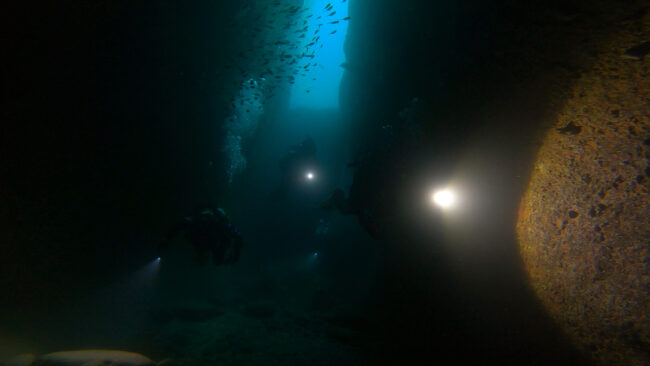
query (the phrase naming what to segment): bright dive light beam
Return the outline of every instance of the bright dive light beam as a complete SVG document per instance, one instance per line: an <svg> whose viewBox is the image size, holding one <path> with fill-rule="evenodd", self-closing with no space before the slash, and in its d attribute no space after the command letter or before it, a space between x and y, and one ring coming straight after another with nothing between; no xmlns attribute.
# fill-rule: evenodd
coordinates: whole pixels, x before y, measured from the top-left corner
<svg viewBox="0 0 650 366"><path fill-rule="evenodd" d="M315 177L313 172L307 172L306 175L305 175L308 180L313 180L314 178Z"/></svg>
<svg viewBox="0 0 650 366"><path fill-rule="evenodd" d="M433 202L439 206L443 208L450 208L455 204L456 200L455 193L448 189L444 189L435 192L432 197Z"/></svg>

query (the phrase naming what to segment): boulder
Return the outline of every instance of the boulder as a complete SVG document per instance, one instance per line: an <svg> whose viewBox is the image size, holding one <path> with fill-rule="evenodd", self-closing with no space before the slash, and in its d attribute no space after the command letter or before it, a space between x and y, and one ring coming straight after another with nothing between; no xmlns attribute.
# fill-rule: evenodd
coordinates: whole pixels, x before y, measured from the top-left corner
<svg viewBox="0 0 650 366"><path fill-rule="evenodd" d="M123 351L111 350L78 350L76 351L68 351L51 353L36 358L31 366L126 366L155 366L156 363L141 354Z"/></svg>

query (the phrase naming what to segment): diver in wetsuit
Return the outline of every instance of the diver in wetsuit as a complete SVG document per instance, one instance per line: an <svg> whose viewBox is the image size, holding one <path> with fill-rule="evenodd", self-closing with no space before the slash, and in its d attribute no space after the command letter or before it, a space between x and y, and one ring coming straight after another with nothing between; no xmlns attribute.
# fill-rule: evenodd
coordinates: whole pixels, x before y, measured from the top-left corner
<svg viewBox="0 0 650 366"><path fill-rule="evenodd" d="M374 151L373 154L348 165L348 167L355 169L352 185L350 187L347 199L343 190L339 188L335 189L330 197L320 205L322 209L328 211L337 211L344 215L355 215L363 229L374 239L380 239L391 222L397 206L396 202L401 178L401 158L391 150Z"/></svg>
<svg viewBox="0 0 650 366"><path fill-rule="evenodd" d="M161 243L159 247L160 250L167 250L170 241L180 233L184 233L186 240L194 246L196 253L196 260L200 265L206 262L210 254L212 254L213 265L232 264L238 262L243 241L239 232L229 221L224 211L220 208L205 207L199 210L195 215L186 217L172 228L168 234L166 240Z"/></svg>
<svg viewBox="0 0 650 366"><path fill-rule="evenodd" d="M293 145L285 156L280 160L280 168L282 176L280 186L273 192L273 196L278 199L284 198L289 191L299 184L307 180L313 179L318 163L316 157L316 145L312 138L308 137L298 145Z"/></svg>
<svg viewBox="0 0 650 366"><path fill-rule="evenodd" d="M382 239L396 226L400 213L400 203L403 199L403 190L412 174L411 162L413 157L421 145L420 141L422 133L417 122L416 114L419 103L418 99L414 98L409 107L400 112L400 118L397 122L382 126L376 134L375 144L369 147L364 154L360 154L353 163L348 164L348 168L355 168L353 179L347 199L343 190L339 188L334 190L330 198L321 204L321 208L328 211L338 211L344 215L355 215L363 229L374 239Z"/></svg>
<svg viewBox="0 0 650 366"><path fill-rule="evenodd" d="M374 239L380 239L382 222L386 220L390 215L389 199L386 190L387 186L382 186L381 180L372 182L379 172L374 172L369 169L371 167L361 167L356 170L350 190L348 198L346 200L344 191L339 188L335 189L329 199L320 204L322 209L328 211L337 211L346 216L351 215L357 216L359 223L366 232Z"/></svg>

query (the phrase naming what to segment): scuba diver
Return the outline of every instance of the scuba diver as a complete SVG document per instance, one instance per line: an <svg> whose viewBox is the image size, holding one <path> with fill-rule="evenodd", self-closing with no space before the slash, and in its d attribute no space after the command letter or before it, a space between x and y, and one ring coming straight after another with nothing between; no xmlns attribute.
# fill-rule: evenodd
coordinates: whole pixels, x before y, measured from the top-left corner
<svg viewBox="0 0 650 366"><path fill-rule="evenodd" d="M381 239L396 226L398 217L402 215L400 202L404 200L404 191L409 186L408 182L413 174L413 158L420 147L422 133L417 122L417 115L420 101L415 97L408 107L400 112L399 118L396 122L383 125L374 136L374 145L367 148L365 154L359 154L354 162L347 164L348 168L355 169L347 200L343 190L339 188L335 189L330 197L320 205L322 209L328 211L337 211L344 215L355 215L363 229L374 239Z"/></svg>
<svg viewBox="0 0 650 366"><path fill-rule="evenodd" d="M402 169L398 159L393 156L381 154L366 160L348 166L356 168L347 199L343 190L339 188L335 189L330 197L325 201L321 203L321 209L328 211L337 211L345 216L352 215L357 216L360 225L373 239L380 240L391 228L394 222L394 217L397 213L398 203L398 197L400 193L400 187L404 186L403 182L406 177L400 173Z"/></svg>
<svg viewBox="0 0 650 366"><path fill-rule="evenodd" d="M193 216L186 217L172 228L168 234L166 239L160 244L159 249L163 251L167 249L170 241L180 233L184 233L186 240L194 246L196 254L196 261L200 264L204 264L207 260L210 254L212 254L213 265L232 264L238 262L243 241L239 232L229 221L223 209L210 207L203 207L196 212Z"/></svg>
<svg viewBox="0 0 650 366"><path fill-rule="evenodd" d="M316 157L316 147L315 143L311 137L307 137L301 144L291 146L289 151L280 161L280 168L282 176L280 186L274 191L273 196L278 199L284 198L288 192L299 184L315 179L316 169L318 165Z"/></svg>
<svg viewBox="0 0 650 366"><path fill-rule="evenodd" d="M348 167L355 169L347 200L343 190L339 188L335 189L330 197L321 204L321 209L328 211L337 211L345 216L352 215L357 216L360 226L374 239L379 239L391 221L391 217L395 212L399 187L402 176L399 172L402 166L402 162L398 155L393 153L391 149L386 151L376 151L371 155L349 164Z"/></svg>
<svg viewBox="0 0 650 366"><path fill-rule="evenodd" d="M346 200L344 191L339 188L335 189L330 197L321 204L321 209L328 211L337 211L345 216L353 215L357 216L360 225L373 239L380 240L380 221L384 219L388 216L386 195L382 192L384 190L376 184L366 185L367 181L363 175L365 172L361 169L361 175L359 175L360 170L356 170L348 198ZM373 202L376 198L378 200Z"/></svg>

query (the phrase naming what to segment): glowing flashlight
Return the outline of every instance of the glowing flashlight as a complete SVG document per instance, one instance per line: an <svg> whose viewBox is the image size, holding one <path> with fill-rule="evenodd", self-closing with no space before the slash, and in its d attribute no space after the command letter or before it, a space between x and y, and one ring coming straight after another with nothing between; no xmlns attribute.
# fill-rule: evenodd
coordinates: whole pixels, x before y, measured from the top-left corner
<svg viewBox="0 0 650 366"><path fill-rule="evenodd" d="M308 171L305 176L307 180L311 180L310 181L314 179L315 177L314 173L310 171Z"/></svg>
<svg viewBox="0 0 650 366"><path fill-rule="evenodd" d="M447 189L443 189L435 192L432 196L432 199L434 203L444 209L452 207L455 204L456 200L455 194L451 190Z"/></svg>
<svg viewBox="0 0 650 366"><path fill-rule="evenodd" d="M159 257L158 256L155 260L156 262L160 262L161 258Z"/></svg>

